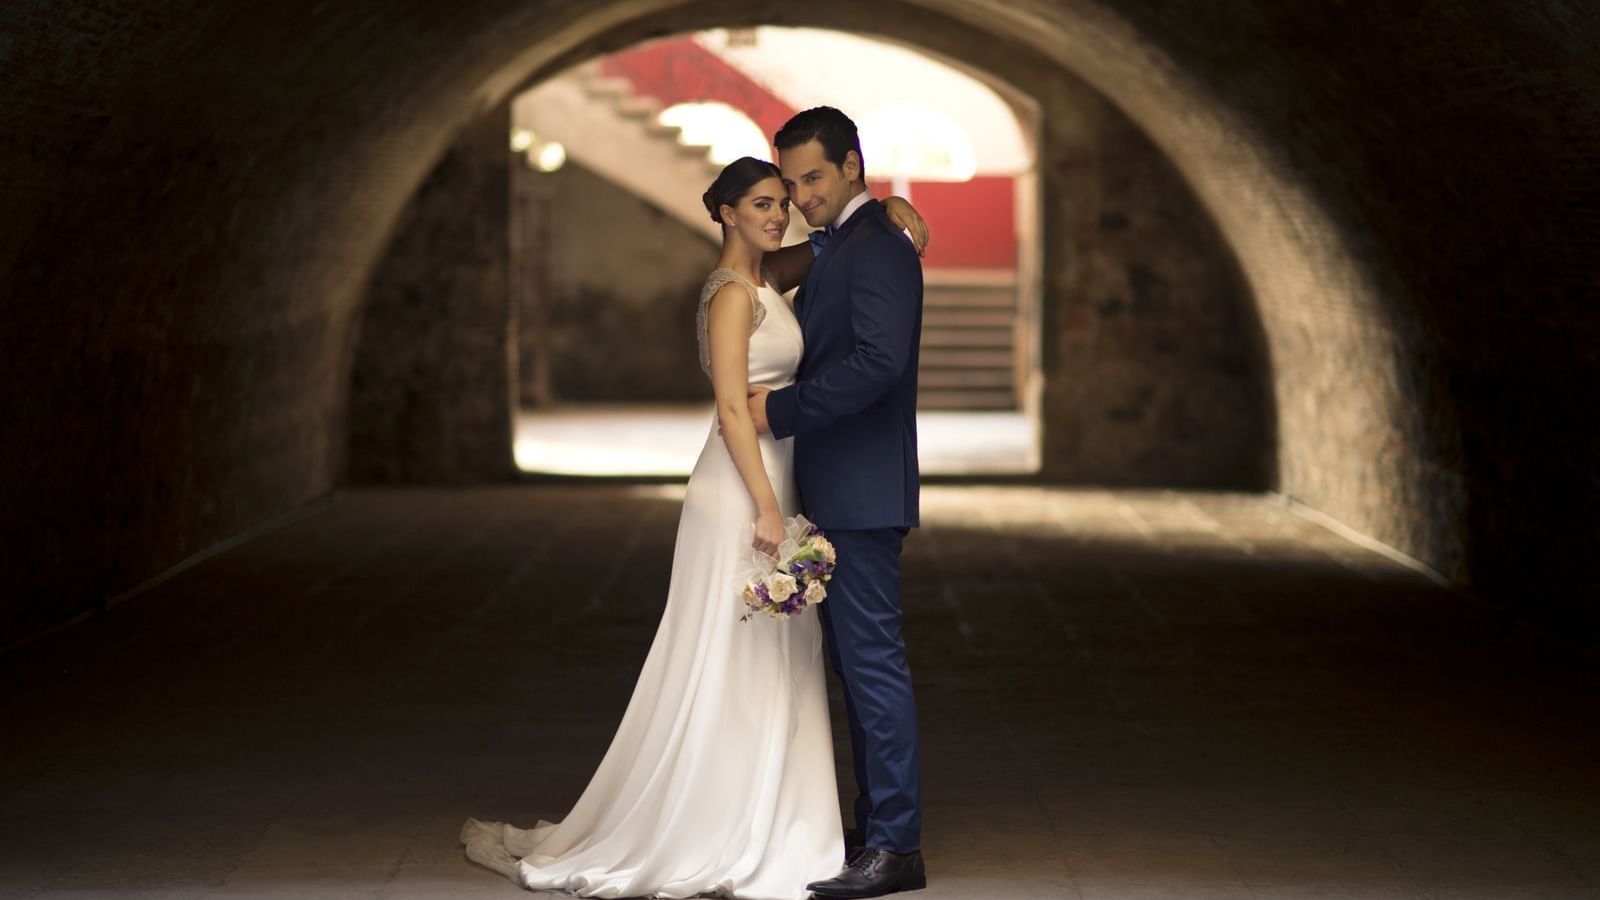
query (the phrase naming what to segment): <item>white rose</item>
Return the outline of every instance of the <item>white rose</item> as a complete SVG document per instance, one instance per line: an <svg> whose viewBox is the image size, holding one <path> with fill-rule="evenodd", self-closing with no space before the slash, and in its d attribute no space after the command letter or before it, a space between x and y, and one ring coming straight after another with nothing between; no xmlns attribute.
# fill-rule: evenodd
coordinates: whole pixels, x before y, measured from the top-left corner
<svg viewBox="0 0 1600 900"><path fill-rule="evenodd" d="M826 592L824 585L821 581L813 581L806 588L804 594L804 598L808 604L813 605L820 603L825 598Z"/></svg>
<svg viewBox="0 0 1600 900"><path fill-rule="evenodd" d="M818 536L811 539L808 545L813 549L820 551L825 559L830 563L836 563L836 555L835 548L825 538Z"/></svg>
<svg viewBox="0 0 1600 900"><path fill-rule="evenodd" d="M768 581L769 594L774 601L781 603L796 592L798 585L793 577L785 573L775 573Z"/></svg>

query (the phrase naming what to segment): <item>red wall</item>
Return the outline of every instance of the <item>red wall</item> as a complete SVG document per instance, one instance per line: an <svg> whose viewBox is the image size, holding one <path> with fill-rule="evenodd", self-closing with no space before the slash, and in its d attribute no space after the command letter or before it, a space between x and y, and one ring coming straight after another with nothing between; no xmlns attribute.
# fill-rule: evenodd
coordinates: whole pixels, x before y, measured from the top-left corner
<svg viewBox="0 0 1600 900"><path fill-rule="evenodd" d="M1014 205L1014 178L1001 176L980 176L963 183L911 181L909 185L910 200L928 222L931 238L924 261L924 268L1013 268L1016 264L1016 243ZM889 182L869 179L869 186L874 196L883 197L891 193Z"/></svg>

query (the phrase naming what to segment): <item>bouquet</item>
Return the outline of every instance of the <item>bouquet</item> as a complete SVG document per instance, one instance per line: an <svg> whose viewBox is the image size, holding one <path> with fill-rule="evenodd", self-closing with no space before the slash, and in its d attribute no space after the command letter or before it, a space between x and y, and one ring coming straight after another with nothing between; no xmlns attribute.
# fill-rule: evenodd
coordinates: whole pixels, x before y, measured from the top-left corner
<svg viewBox="0 0 1600 900"><path fill-rule="evenodd" d="M774 557L752 549L750 564L739 597L748 609L740 621L745 621L758 612L780 619L794 616L823 601L826 595L825 583L830 579L836 564L835 550L822 531L802 515L783 519L786 535Z"/></svg>

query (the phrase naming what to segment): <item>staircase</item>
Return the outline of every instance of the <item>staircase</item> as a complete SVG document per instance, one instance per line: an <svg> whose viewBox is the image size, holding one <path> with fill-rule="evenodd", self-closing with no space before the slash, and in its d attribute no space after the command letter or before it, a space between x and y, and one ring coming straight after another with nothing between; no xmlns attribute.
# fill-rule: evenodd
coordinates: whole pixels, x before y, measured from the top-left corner
<svg viewBox="0 0 1600 900"><path fill-rule="evenodd" d="M530 129L541 139L562 142L571 160L624 188L720 245L721 228L710 220L699 197L722 168L711 161L708 147L682 143L680 129L657 122L661 106L651 97L636 95L627 79L603 76L595 62L571 68L518 97L512 106L513 127Z"/></svg>
<svg viewBox="0 0 1600 900"><path fill-rule="evenodd" d="M918 383L919 408L933 410L1014 410L1020 408L1019 388L1023 361L1015 277L1012 271L937 269L924 272L924 307Z"/></svg>

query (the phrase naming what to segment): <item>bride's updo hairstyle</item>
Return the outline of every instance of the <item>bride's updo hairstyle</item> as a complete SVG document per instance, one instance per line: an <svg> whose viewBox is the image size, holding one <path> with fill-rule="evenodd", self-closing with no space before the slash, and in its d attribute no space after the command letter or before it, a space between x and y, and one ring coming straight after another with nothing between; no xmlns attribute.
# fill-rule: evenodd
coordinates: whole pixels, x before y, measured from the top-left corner
<svg viewBox="0 0 1600 900"><path fill-rule="evenodd" d="M726 165L703 195L702 200L713 222L723 224L720 212L721 205L737 206L739 200L757 183L769 177L781 177L781 172L774 163L747 156L735 160Z"/></svg>

